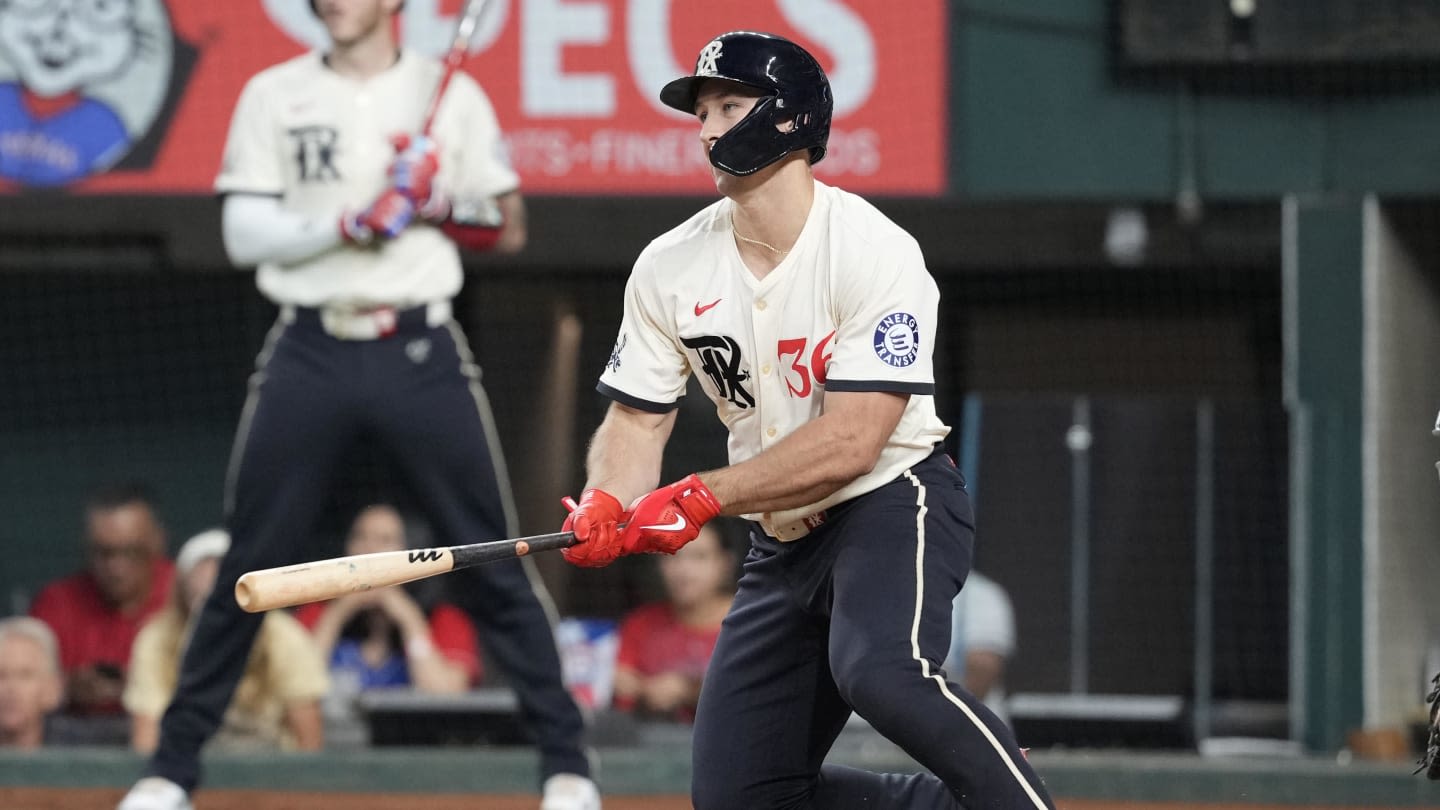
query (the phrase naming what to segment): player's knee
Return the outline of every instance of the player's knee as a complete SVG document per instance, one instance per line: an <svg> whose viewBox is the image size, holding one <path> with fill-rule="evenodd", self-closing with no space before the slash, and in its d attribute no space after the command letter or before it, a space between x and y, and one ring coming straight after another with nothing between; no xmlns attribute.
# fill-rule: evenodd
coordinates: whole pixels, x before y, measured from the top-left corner
<svg viewBox="0 0 1440 810"><path fill-rule="evenodd" d="M842 697L858 714L868 719L873 717L877 711L887 703L886 694L892 695L896 692L893 678L875 669L861 670L857 668L844 676L836 675L836 683Z"/></svg>
<svg viewBox="0 0 1440 810"><path fill-rule="evenodd" d="M896 655L886 656L873 650L870 656L854 656L832 655L832 673L841 697L859 714L873 724L880 720L886 708L892 705L905 679L921 677L919 666L908 654L903 656Z"/></svg>

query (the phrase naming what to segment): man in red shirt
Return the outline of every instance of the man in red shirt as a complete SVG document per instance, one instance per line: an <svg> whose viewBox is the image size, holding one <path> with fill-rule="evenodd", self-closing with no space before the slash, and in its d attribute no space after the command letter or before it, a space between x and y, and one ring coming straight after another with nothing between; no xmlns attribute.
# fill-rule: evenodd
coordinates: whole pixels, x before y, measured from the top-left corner
<svg viewBox="0 0 1440 810"><path fill-rule="evenodd" d="M87 569L47 585L35 598L30 613L50 626L57 636L66 683L69 712L82 715L122 714L120 699L132 642L142 623L164 606L174 574L173 564L166 556L166 535L156 513L155 501L148 488L137 483L106 486L88 497L85 507Z"/></svg>

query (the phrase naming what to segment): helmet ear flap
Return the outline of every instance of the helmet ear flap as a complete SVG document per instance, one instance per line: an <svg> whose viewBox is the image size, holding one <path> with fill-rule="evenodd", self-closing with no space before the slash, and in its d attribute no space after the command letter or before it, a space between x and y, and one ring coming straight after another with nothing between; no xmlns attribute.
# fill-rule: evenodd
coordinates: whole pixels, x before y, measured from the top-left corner
<svg viewBox="0 0 1440 810"><path fill-rule="evenodd" d="M745 118L738 122L715 142L710 151L710 160L713 165L731 174L739 176L748 176L780 159L790 150L785 144L788 135L777 128L776 99L770 97L760 99Z"/></svg>

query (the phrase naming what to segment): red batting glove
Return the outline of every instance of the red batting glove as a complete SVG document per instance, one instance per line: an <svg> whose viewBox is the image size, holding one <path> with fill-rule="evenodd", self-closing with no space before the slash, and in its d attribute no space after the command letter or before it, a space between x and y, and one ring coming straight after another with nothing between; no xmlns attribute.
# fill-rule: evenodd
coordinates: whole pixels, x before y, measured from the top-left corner
<svg viewBox="0 0 1440 810"><path fill-rule="evenodd" d="M379 239L393 239L410 224L415 214L415 206L407 197L394 188L388 188L363 211L342 216L340 226L341 233L346 241L361 245L368 245Z"/></svg>
<svg viewBox="0 0 1440 810"><path fill-rule="evenodd" d="M697 537L703 525L721 513L721 503L697 476L693 474L675 483L656 490L643 497L633 505L628 523L619 536L619 544L625 554L658 552L672 554Z"/></svg>
<svg viewBox="0 0 1440 810"><path fill-rule="evenodd" d="M583 492L578 505L568 502L566 507L572 510L562 526L564 531L574 531L578 544L564 549L561 554L572 564L584 567L602 567L611 563L621 555L622 550L618 540L618 525L626 517L624 509L616 498L603 490L591 488Z"/></svg>
<svg viewBox="0 0 1440 810"><path fill-rule="evenodd" d="M399 134L391 137L391 142L398 155L389 167L388 176L393 186L413 202L417 209L428 209L434 189L433 182L438 170L438 147L434 140L426 136L413 136L406 134Z"/></svg>

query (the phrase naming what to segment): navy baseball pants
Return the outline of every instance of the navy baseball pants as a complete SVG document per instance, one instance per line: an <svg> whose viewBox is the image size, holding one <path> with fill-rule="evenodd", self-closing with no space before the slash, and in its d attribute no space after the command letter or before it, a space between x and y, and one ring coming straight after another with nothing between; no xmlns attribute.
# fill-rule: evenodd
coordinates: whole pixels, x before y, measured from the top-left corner
<svg viewBox="0 0 1440 810"><path fill-rule="evenodd" d="M424 308L400 312L395 333L376 340L340 340L325 332L316 310L298 309L292 322L278 322L258 360L230 462L225 507L232 543L187 647L176 694L162 719L160 743L147 773L165 777L190 790L199 782L199 749L216 731L242 673L263 616L242 612L233 597L234 584L244 571L296 563L307 548L338 463L353 440L371 435L383 443L418 496L438 536L450 545L510 537L513 521L507 518L508 487L478 369L457 324L427 325ZM581 743L584 720L563 684L547 596L529 561L516 559L447 574L456 600L476 622L484 642L516 692L523 715L538 741L543 777L560 772L589 775L589 764Z"/></svg>
<svg viewBox="0 0 1440 810"><path fill-rule="evenodd" d="M973 546L973 520L961 475L938 450L890 483L827 511L825 524L801 539L783 544L755 529L733 607L724 622L702 689L694 733L692 799L696 810L998 809L1054 810L1049 795L1002 722L940 669L950 643L952 601L969 572ZM853 710L930 771L913 775L879 774L822 763Z"/></svg>

